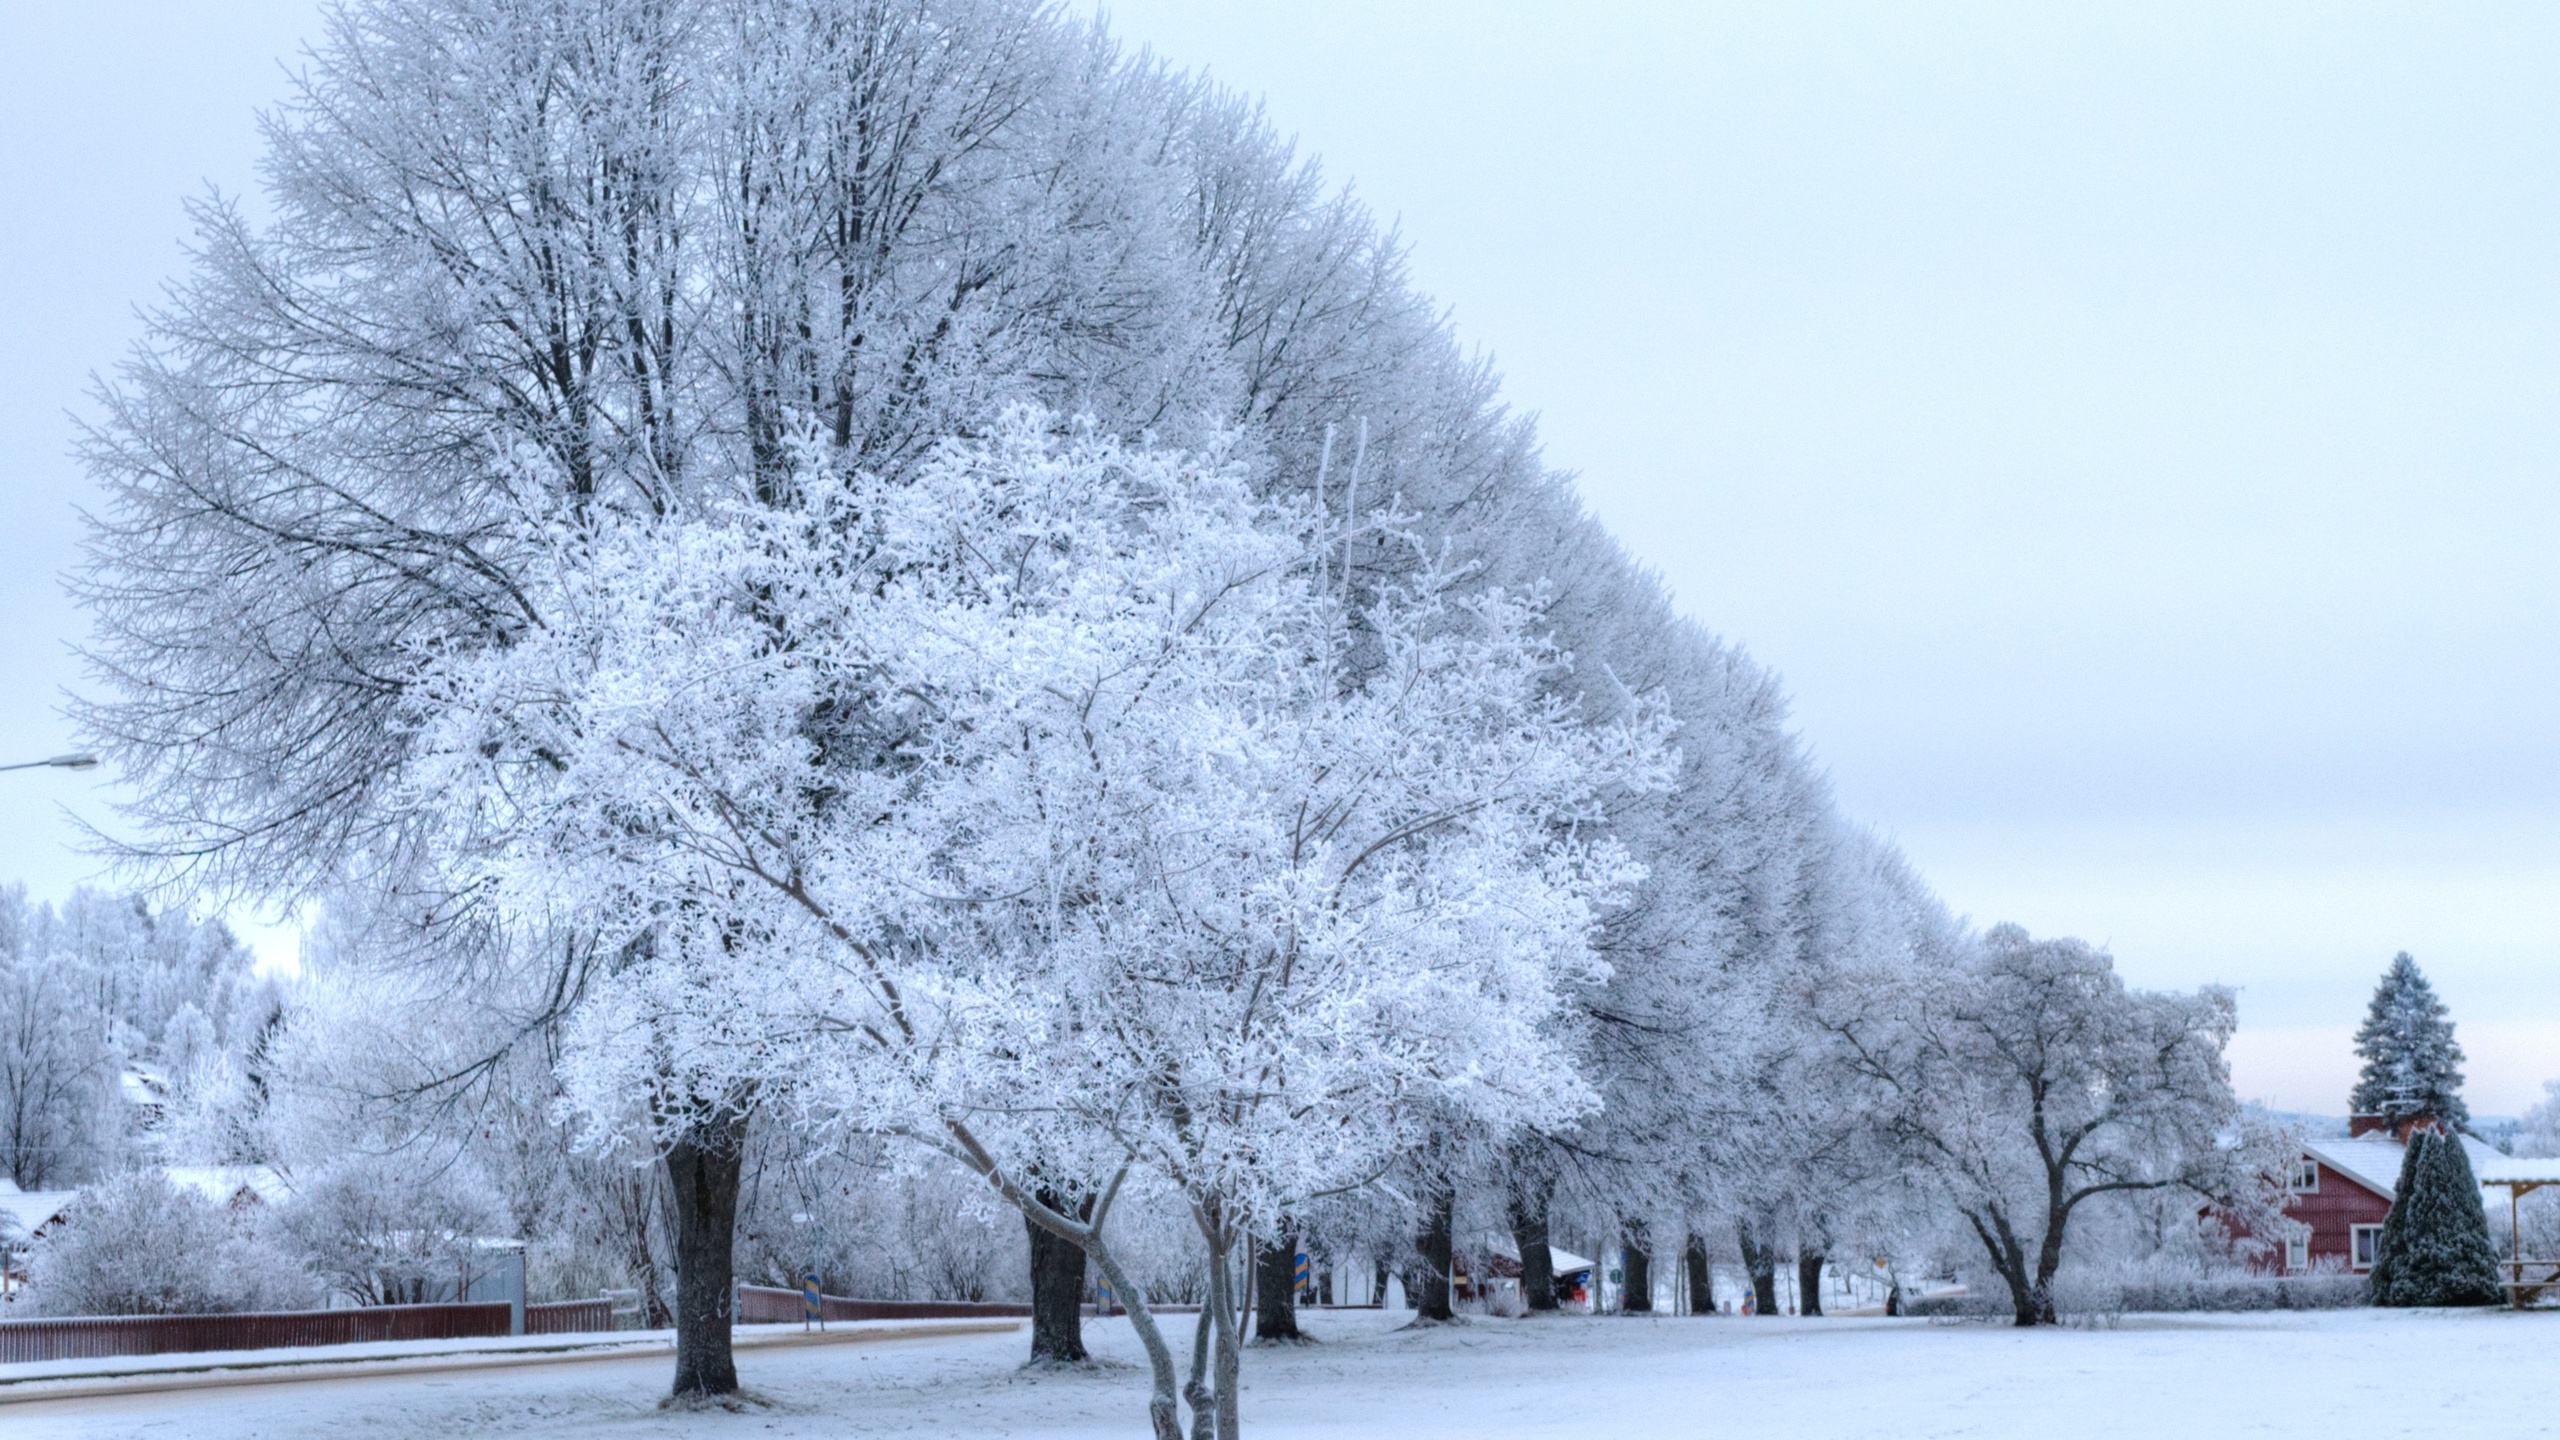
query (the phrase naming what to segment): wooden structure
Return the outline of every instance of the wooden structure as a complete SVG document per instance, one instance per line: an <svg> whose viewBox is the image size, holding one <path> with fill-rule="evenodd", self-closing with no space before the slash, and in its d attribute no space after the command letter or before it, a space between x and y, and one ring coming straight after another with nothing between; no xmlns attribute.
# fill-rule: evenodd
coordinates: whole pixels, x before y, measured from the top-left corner
<svg viewBox="0 0 2560 1440"><path fill-rule="evenodd" d="M2513 1307L2521 1309L2533 1305L2548 1295L2560 1295L2560 1259L2527 1259L2523 1253L2521 1217L2522 1197L2544 1187L2560 1187L2560 1159L2521 1159L2503 1156L2477 1167L2483 1191L2504 1190L2510 1215L2510 1257L2502 1263L2502 1284Z"/></svg>

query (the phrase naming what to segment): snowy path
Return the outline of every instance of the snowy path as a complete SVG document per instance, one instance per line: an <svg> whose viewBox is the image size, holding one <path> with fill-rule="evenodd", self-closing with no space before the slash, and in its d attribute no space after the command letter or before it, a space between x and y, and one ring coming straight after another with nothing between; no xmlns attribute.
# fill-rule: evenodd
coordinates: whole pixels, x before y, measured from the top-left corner
<svg viewBox="0 0 2560 1440"><path fill-rule="evenodd" d="M1260 1440L1312 1437L1717 1436L1765 1429L1800 1440L1887 1435L2007 1438L2462 1435L2467 1440L2560 1433L2560 1314L2352 1312L2301 1315L2133 1318L2114 1330L2017 1333L2000 1327L1883 1320L1565 1319L1534 1323L1483 1321L1430 1332L1389 1332L1377 1317L1331 1314L1313 1322L1326 1344L1247 1356L1246 1433ZM1135 1369L1029 1377L1016 1369L1026 1338L1012 1335L742 1353L742 1378L773 1403L753 1414L669 1415L654 1408L668 1371L664 1357L430 1377L333 1380L228 1391L32 1404L0 1410L0 1435L82 1440L137 1436L294 1440L531 1435L550 1437L979 1435L1081 1440L1143 1436L1143 1375ZM1105 1354L1135 1360L1125 1324L1089 1325Z"/></svg>

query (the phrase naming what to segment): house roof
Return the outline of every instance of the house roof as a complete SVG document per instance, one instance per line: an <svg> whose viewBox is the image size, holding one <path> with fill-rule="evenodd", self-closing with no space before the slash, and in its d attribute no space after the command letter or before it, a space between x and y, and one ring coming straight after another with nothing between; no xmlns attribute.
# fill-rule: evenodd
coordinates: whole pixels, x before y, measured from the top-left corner
<svg viewBox="0 0 2560 1440"><path fill-rule="evenodd" d="M291 1193L281 1175L271 1167L260 1165L234 1165L230 1166L168 1166L163 1172L172 1187L190 1190L218 1203L230 1204L246 1191L262 1202L274 1202Z"/></svg>
<svg viewBox="0 0 2560 1440"><path fill-rule="evenodd" d="M2305 1142L2305 1152L2385 1200L2394 1196L2405 1148L2402 1143L2377 1133L2349 1139L2319 1139ZM2476 1178L2484 1185L2511 1179L2560 1181L2560 1160L2522 1160L2506 1156L2485 1142L2467 1134L2460 1137Z"/></svg>
<svg viewBox="0 0 2560 1440"><path fill-rule="evenodd" d="M2309 1155L2375 1194L2387 1199L2395 1195L2397 1176L2402 1164L2405 1146L2384 1136L2369 1135L2350 1139L2320 1139L2306 1142L2304 1148Z"/></svg>
<svg viewBox="0 0 2560 1440"><path fill-rule="evenodd" d="M60 1217L77 1195L76 1190L23 1192L11 1184L5 1191L0 1191L0 1234L11 1240L21 1240L29 1237L38 1228Z"/></svg>

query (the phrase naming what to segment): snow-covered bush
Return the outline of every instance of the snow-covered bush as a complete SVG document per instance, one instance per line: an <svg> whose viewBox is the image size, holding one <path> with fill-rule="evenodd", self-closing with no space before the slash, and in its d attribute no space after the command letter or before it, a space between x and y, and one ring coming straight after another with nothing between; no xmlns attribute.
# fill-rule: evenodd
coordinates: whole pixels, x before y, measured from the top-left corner
<svg viewBox="0 0 2560 1440"><path fill-rule="evenodd" d="M2370 1304L2370 1288L2365 1276L2330 1262L2303 1273L2277 1274L2252 1273L2238 1266L2197 1264L2177 1257L2156 1257L2147 1260L2084 1266L2063 1272L2055 1286L2056 1309L2064 1316L2100 1316L2144 1312L2221 1312L2349 1308Z"/></svg>
<svg viewBox="0 0 2560 1440"><path fill-rule="evenodd" d="M1021 1300L1027 1297L1027 1240L1018 1211L971 1177L932 1156L921 1166L903 1170L875 1146L858 1146L855 1155L794 1153L796 1136L777 1131L757 1147L767 1163L744 1190L738 1222L738 1273L745 1282L796 1287L809 1265L818 1266L828 1293L894 1300Z"/></svg>
<svg viewBox="0 0 2560 1440"><path fill-rule="evenodd" d="M173 1186L156 1170L127 1174L81 1192L60 1228L32 1247L29 1299L37 1313L56 1315L138 1315L210 1313L304 1308L319 1303L323 1287L293 1253L268 1238L273 1219L256 1206L224 1207L189 1189Z"/></svg>
<svg viewBox="0 0 2560 1440"><path fill-rule="evenodd" d="M280 1217L310 1267L336 1292L359 1304L419 1303L436 1297L447 1283L461 1289L484 1250L478 1242L504 1231L507 1224L479 1178L463 1166L433 1163L417 1155L357 1155L332 1164L307 1185Z"/></svg>

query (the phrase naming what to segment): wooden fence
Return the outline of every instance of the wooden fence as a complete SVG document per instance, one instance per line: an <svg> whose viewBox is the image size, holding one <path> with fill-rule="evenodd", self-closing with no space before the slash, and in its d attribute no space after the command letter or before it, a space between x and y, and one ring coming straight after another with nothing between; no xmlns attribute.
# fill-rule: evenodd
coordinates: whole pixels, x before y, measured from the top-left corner
<svg viewBox="0 0 2560 1440"><path fill-rule="evenodd" d="M511 1328L510 1305L498 1302L371 1307L293 1312L10 1320L0 1323L0 1363L395 1341L504 1336Z"/></svg>
<svg viewBox="0 0 2560 1440"><path fill-rule="evenodd" d="M42 1318L0 1321L0 1363L335 1345L371 1342L499 1337L510 1335L512 1321L508 1302L365 1307L311 1311L159 1316ZM613 1329L611 1301L593 1299L525 1305L525 1334L563 1334Z"/></svg>
<svg viewBox="0 0 2560 1440"><path fill-rule="evenodd" d="M1031 1315L1030 1305L1004 1302L859 1300L829 1295L822 1297L823 1318L831 1321L994 1317L1021 1318ZM754 1324L799 1322L805 1315L801 1291L761 1286L739 1286L738 1323Z"/></svg>
<svg viewBox="0 0 2560 1440"><path fill-rule="evenodd" d="M549 1335L607 1331L616 1328L613 1301L607 1297L582 1300L528 1304L525 1308L525 1333L529 1335Z"/></svg>

